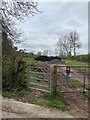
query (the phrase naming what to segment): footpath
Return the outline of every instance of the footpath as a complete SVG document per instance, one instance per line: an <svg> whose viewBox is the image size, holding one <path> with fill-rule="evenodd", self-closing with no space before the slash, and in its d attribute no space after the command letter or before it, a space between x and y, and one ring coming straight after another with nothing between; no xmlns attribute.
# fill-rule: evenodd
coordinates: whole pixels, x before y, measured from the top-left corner
<svg viewBox="0 0 90 120"><path fill-rule="evenodd" d="M60 110L54 109L45 108L40 106L27 103L23 103L23 102L16 101L13 99L3 98L2 101L2 118L75 118L67 113L69 112L61 112Z"/></svg>

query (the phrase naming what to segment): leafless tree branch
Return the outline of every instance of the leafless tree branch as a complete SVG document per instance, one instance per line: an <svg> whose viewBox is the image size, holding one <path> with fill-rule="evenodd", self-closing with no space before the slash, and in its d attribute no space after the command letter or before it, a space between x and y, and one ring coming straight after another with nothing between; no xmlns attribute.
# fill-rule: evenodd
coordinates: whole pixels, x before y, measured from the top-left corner
<svg viewBox="0 0 90 120"><path fill-rule="evenodd" d="M16 41L18 34L20 37L21 33L17 33L15 28L14 27L15 20L23 21L26 16L30 15L34 16L35 15L39 12L40 12L37 7L38 5L38 3L36 2L31 2L33 1L28 2L24 2L21 0L13 0L9 2L7 2L4 0L2 2L2 6L0 8L0 13L2 13L2 20L1 18L0 23L2 26L2 30L8 34L12 39L12 40Z"/></svg>

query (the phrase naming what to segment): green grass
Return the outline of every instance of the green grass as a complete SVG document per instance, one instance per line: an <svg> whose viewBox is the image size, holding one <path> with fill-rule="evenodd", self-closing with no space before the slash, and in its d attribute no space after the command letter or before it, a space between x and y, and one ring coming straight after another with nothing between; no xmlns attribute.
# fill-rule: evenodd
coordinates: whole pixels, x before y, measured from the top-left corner
<svg viewBox="0 0 90 120"><path fill-rule="evenodd" d="M65 60L66 64L70 65L81 66L87 66L88 64L88 62L79 62L72 60Z"/></svg>
<svg viewBox="0 0 90 120"><path fill-rule="evenodd" d="M14 97L21 96L21 97L25 96L25 92L26 94L25 90L20 91L16 92L18 91L9 92L11 91L2 92L2 96L5 97L11 98Z"/></svg>
<svg viewBox="0 0 90 120"><path fill-rule="evenodd" d="M57 92L51 95L49 94L51 93L45 93L41 96L46 100L48 101L43 103L44 102L33 102L33 104L35 104L43 106L50 108L56 108L61 110L62 111L68 111L69 110L67 106L65 104L62 96L60 92Z"/></svg>
<svg viewBox="0 0 90 120"><path fill-rule="evenodd" d="M24 97L25 101L27 101L29 98L30 103L46 107L51 108L56 108L62 111L68 111L69 110L67 106L65 105L63 97L60 92L57 92L51 95L49 94L51 93L44 93L37 96L34 94L31 95L30 92L26 93L28 92L24 90L22 91L14 91L12 92L8 91L10 92L6 91L2 92L2 96L4 97L13 98L19 99L19 97L22 101Z"/></svg>
<svg viewBox="0 0 90 120"><path fill-rule="evenodd" d="M74 66L88 66L88 62L80 62L73 60L65 60L65 63L68 65ZM86 68L87 71L90 71L90 66L89 68L87 67ZM84 70L85 68L85 67L82 67L79 69ZM79 67L77 67L77 68L78 68Z"/></svg>
<svg viewBox="0 0 90 120"><path fill-rule="evenodd" d="M76 88L83 89L83 83L79 82L81 81L75 80L70 78L69 81L70 84Z"/></svg>
<svg viewBox="0 0 90 120"><path fill-rule="evenodd" d="M81 81L75 80L70 78L69 81L70 84L75 88L81 90L79 91L83 91L84 90L84 86L83 83L79 82ZM90 90L87 90L85 93L85 94L90 100Z"/></svg>
<svg viewBox="0 0 90 120"><path fill-rule="evenodd" d="M36 62L37 61L33 58L35 57L25 57L23 58L26 62L28 66L29 63L30 65Z"/></svg>

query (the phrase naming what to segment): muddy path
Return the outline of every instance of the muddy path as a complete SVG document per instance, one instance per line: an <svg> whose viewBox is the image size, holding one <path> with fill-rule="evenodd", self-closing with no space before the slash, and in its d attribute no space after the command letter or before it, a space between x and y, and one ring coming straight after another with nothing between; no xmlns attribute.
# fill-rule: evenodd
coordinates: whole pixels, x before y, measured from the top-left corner
<svg viewBox="0 0 90 120"><path fill-rule="evenodd" d="M58 72L58 76L57 78L58 86L58 90L62 91L62 94L64 98L66 104L69 106L70 110L70 114L74 115L76 118L88 118L89 113L88 112L88 99L83 93L79 91L74 87L70 84L68 80L66 80L64 72L66 71L64 70L63 69L61 73L58 69L59 74Z"/></svg>

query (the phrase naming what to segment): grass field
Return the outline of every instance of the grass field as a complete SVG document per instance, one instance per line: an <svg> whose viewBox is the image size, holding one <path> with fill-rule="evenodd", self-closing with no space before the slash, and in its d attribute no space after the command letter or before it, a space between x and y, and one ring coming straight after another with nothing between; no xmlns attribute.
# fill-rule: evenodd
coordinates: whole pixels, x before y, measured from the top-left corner
<svg viewBox="0 0 90 120"><path fill-rule="evenodd" d="M88 62L80 62L73 60L65 60L65 63L68 65L77 66L88 66ZM86 67L87 72L88 71L90 71L90 68L88 67ZM81 70L86 69L84 67L83 67L79 69L81 69Z"/></svg>
<svg viewBox="0 0 90 120"><path fill-rule="evenodd" d="M80 62L72 60L65 60L66 64L79 66L87 66L88 64L88 62Z"/></svg>
<svg viewBox="0 0 90 120"><path fill-rule="evenodd" d="M26 57L22 58L26 61L26 63L31 65L32 64L36 62L35 58L33 57Z"/></svg>

